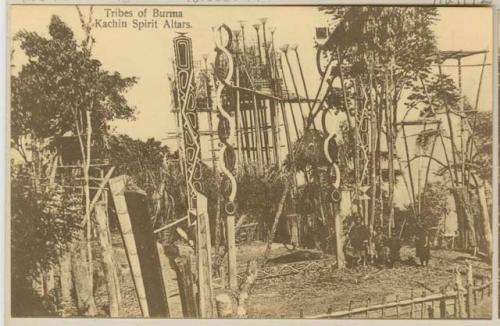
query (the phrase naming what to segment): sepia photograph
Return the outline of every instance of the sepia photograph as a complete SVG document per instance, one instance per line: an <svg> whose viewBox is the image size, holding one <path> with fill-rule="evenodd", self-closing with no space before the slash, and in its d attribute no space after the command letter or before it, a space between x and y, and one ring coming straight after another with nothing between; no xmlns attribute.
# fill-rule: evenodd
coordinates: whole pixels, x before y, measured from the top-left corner
<svg viewBox="0 0 500 326"><path fill-rule="evenodd" d="M493 9L489 7L390 6L187 6L10 4L8 9L8 112L7 297L9 318L81 318L380 319L492 319L493 309L493 252L498 246L493 239L493 136L494 56Z"/></svg>

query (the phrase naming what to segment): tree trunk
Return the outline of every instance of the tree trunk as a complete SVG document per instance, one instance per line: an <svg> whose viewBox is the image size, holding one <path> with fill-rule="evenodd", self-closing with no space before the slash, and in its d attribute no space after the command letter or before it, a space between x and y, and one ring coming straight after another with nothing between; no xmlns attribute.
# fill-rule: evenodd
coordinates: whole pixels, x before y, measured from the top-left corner
<svg viewBox="0 0 500 326"><path fill-rule="evenodd" d="M492 233L491 229L490 220L489 207L487 203L485 188L483 183L477 189L478 195L481 206L481 224L483 229L484 239L489 260L491 262L493 254L493 246Z"/></svg>
<svg viewBox="0 0 500 326"><path fill-rule="evenodd" d="M85 218L87 229L86 228L87 233L86 236L87 244L88 266L89 270L90 284L93 284L93 261L91 245L91 234L92 230L90 206L90 179L89 172L91 161L91 146L92 126L90 110L86 110L87 135L86 140L86 151L85 162L83 168L83 173L85 185L84 187L85 201ZM92 287L90 291L93 291ZM93 293L90 294L93 296Z"/></svg>
<svg viewBox="0 0 500 326"><path fill-rule="evenodd" d="M55 287L54 273L54 269L50 266L47 270L42 273L43 279L43 285L44 295L46 296L50 296L53 291Z"/></svg>
<svg viewBox="0 0 500 326"><path fill-rule="evenodd" d="M71 246L71 266L76 295L77 297L77 306L80 314L86 316L96 316L97 311L92 289L93 285L91 281L89 266L87 256L87 243L83 230L81 230L77 233L79 238L75 239Z"/></svg>
<svg viewBox="0 0 500 326"><path fill-rule="evenodd" d="M275 235L279 220L282 214L282 213L286 200L288 194L289 186L288 180L285 180L284 190L283 191L282 196L279 203L278 208L275 215L274 221L270 235L267 244L266 250L264 254L264 264L266 263L274 240Z"/></svg>
<svg viewBox="0 0 500 326"><path fill-rule="evenodd" d="M394 158L394 146L393 135L394 137L393 131L392 120L389 114L389 118L387 121L387 125L388 135L387 137L388 155L388 203L387 204L389 209L388 226L387 224L388 232L388 236L390 237L392 232L392 228L394 225L394 191L395 181ZM389 108L387 111L392 112Z"/></svg>
<svg viewBox="0 0 500 326"><path fill-rule="evenodd" d="M61 295L60 300L62 308L62 317L68 316L71 308L72 302L71 291L73 286L72 282L71 267L71 255L67 250L59 257L60 283Z"/></svg>
<svg viewBox="0 0 500 326"><path fill-rule="evenodd" d="M376 199L377 181L376 171L377 153L377 135L378 135L376 107L373 93L375 92L374 86L372 81L373 75L373 69L371 66L369 76L369 86L370 116L370 126L369 130L370 138L370 146L369 144L370 152L370 187L371 185L370 193L370 197L369 226L370 234L373 229L374 225L376 209L376 205L377 197ZM371 244L371 236L370 238L370 246Z"/></svg>
<svg viewBox="0 0 500 326"><path fill-rule="evenodd" d="M459 241L462 248L463 249L473 248L474 249L477 247L474 216L470 209L468 197L466 188L462 187L458 187L453 190L453 195L455 203L457 217L459 236Z"/></svg>
<svg viewBox="0 0 500 326"><path fill-rule="evenodd" d="M113 257L113 250L109 236L107 219L106 208L105 204L103 202L95 204L95 214L102 253L102 261L105 280L108 293L109 303L109 312L111 317L119 317L120 313L119 292L119 280L115 276L117 275L115 263Z"/></svg>

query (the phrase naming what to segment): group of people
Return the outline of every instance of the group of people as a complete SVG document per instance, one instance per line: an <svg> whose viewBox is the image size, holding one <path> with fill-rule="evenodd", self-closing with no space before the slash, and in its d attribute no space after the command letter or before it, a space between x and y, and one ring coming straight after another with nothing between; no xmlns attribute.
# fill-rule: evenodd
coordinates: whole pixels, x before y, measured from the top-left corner
<svg viewBox="0 0 500 326"><path fill-rule="evenodd" d="M370 265L374 265L392 267L399 267L401 260L400 252L401 246L401 242L399 237L396 233L389 237L379 226L372 233L367 226L362 223L359 217L355 219L348 233L348 238L344 245L344 253L348 266L353 267ZM430 258L430 243L428 234L423 227L418 225L415 233L416 239L416 257L419 258L421 266L427 266Z"/></svg>

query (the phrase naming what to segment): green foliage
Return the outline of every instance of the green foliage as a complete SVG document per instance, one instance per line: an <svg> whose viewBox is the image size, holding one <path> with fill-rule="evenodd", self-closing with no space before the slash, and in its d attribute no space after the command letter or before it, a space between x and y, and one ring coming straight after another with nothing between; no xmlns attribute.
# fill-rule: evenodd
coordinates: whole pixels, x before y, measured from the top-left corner
<svg viewBox="0 0 500 326"><path fill-rule="evenodd" d="M170 152L169 148L153 138L150 138L145 141L138 139L134 139L127 135L120 134L118 135L111 135L108 140L107 147L107 152L109 156L111 165L115 166L115 175L125 174L134 178L135 183L150 195L161 182L162 169L166 159L170 157Z"/></svg>
<svg viewBox="0 0 500 326"><path fill-rule="evenodd" d="M479 177L488 183L491 183L493 162L492 155L493 148L492 147L493 141L492 137L493 133L492 112L476 112L476 119L471 118L473 125L475 119L475 125L474 130L475 136L474 143L477 150L475 154L473 155L474 171Z"/></svg>
<svg viewBox="0 0 500 326"><path fill-rule="evenodd" d="M294 155L294 164L296 169L300 171L306 171L314 167L325 166L329 164L324 154L323 146L325 138L324 132L316 129L307 129L301 137L295 142L293 147ZM289 169L291 168L290 161L286 165Z"/></svg>
<svg viewBox="0 0 500 326"><path fill-rule="evenodd" d="M129 106L123 94L136 82L136 78L124 78L117 72L111 73L103 69L99 61L91 58L90 54L79 46L70 28L57 16L53 16L49 26L50 39L33 32L21 31L13 39L20 42L21 48L28 57L28 63L23 65L18 75L11 77L11 98L12 116L11 134L14 141L23 135L30 135L34 138L43 139L60 136L69 131L76 135L75 121L86 110L91 110L93 134L98 135L108 132L106 122L115 119L127 119L133 117L133 108Z"/></svg>
<svg viewBox="0 0 500 326"><path fill-rule="evenodd" d="M432 75L432 76L424 81L425 85L419 84L415 85L412 89L412 93L407 98L406 107L418 109L421 117L425 118L434 117L436 114L446 112L447 109L452 110L459 110L460 100L460 92L453 79L448 75L442 74Z"/></svg>
<svg viewBox="0 0 500 326"><path fill-rule="evenodd" d="M133 117L133 108L128 105L124 96L125 92L136 82L135 78L124 78L119 73L106 71L98 60L92 58L90 52L79 45L72 30L57 16L52 16L49 26L49 38L33 32L21 31L14 37L27 57L27 63L23 64L18 74L11 76L11 145L21 153L25 161L11 177L11 230L13 309L23 310L23 303L41 303L31 289L31 280L52 265L71 239L75 228L80 227L82 215L82 193L69 191L53 182L50 166L58 153L54 141L70 131L74 135L82 135L87 127L85 113L90 112L92 124L93 151L103 144L108 131L107 122L117 119L128 119ZM50 313L42 303L37 309Z"/></svg>
<svg viewBox="0 0 500 326"><path fill-rule="evenodd" d="M447 206L448 198L450 194L449 190L449 186L444 183L440 182L433 182L429 183L423 193L422 203L421 208L421 217L423 226L427 229L438 226L442 218L446 215L448 211Z"/></svg>
<svg viewBox="0 0 500 326"><path fill-rule="evenodd" d="M435 129L428 129L424 130L421 130L418 134L416 138L416 145L423 150L424 150L424 152L428 150L432 143L435 141L439 134L439 130Z"/></svg>
<svg viewBox="0 0 500 326"><path fill-rule="evenodd" d="M352 74L361 75L367 71L369 62L379 65L391 64L395 70L394 75L401 85L409 83L419 74L429 71L429 66L436 52L436 41L432 27L437 19L437 9L430 7L388 7L366 6L360 7L328 6L320 9L330 16L333 30L334 45L340 49L343 56L353 65Z"/></svg>
<svg viewBox="0 0 500 326"><path fill-rule="evenodd" d="M443 222L445 217L449 212L447 206L448 200L451 193L448 185L442 182L430 182L427 186L421 199L421 211L419 216L415 216L413 209L410 204L404 209L400 210L396 208L395 213L395 224L400 226L404 225L403 231L396 229L397 232L401 232L401 238L409 243L413 243L414 238L419 230L424 230L429 232L433 229L437 228ZM414 204L418 208L418 202Z"/></svg>
<svg viewBox="0 0 500 326"><path fill-rule="evenodd" d="M241 166L237 179L238 190L236 198L238 206L238 211L239 215L247 214L260 221L260 223L268 228L272 226L274 219L274 215L278 207L278 204L281 198L284 187L284 182L288 182L283 177L285 172L276 166L271 166L262 174L258 173L256 167L252 165L247 164Z"/></svg>
<svg viewBox="0 0 500 326"><path fill-rule="evenodd" d="M26 313L42 315L50 314L51 307L46 303L51 298L40 298L32 289L31 281L56 264L60 253L65 250L68 243L71 239L75 230L79 227L79 211L75 207L75 202L79 199L68 195L59 186L41 191L36 191L34 186L31 172L26 168L20 167L13 170L11 177L11 255L12 299L13 312L22 315ZM30 303L31 307L25 305ZM33 309L37 311L29 311Z"/></svg>

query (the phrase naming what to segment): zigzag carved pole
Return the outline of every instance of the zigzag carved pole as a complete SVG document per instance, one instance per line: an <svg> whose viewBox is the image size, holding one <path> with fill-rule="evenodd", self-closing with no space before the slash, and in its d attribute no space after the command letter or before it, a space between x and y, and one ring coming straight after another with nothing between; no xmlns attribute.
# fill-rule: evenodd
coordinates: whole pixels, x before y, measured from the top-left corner
<svg viewBox="0 0 500 326"><path fill-rule="evenodd" d="M183 34L174 38L176 78L178 87L179 103L182 124L181 129L184 138L185 170L188 195L188 218L190 226L196 222L196 248L198 272L198 290L200 317L205 318L214 318L214 306L213 291L211 275L211 246L207 207L207 199L202 193L201 153L198 120L195 104L194 93L195 89L191 39Z"/></svg>

